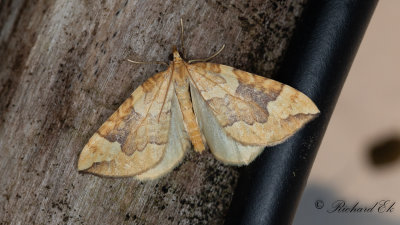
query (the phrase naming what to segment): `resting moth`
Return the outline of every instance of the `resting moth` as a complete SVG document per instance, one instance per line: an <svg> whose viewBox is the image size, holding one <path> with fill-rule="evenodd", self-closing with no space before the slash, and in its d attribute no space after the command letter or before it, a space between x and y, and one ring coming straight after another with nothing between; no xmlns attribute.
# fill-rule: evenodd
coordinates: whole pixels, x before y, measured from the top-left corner
<svg viewBox="0 0 400 225"><path fill-rule="evenodd" d="M184 61L175 47L172 53L174 57L165 71L155 74L136 89L98 130L90 139L81 152L78 163L78 169L98 175L117 177L132 176L137 179L144 180L155 179L173 170L181 161L186 151L193 145L194 150L200 153L204 151L207 145L216 158L226 164L235 165L246 165L253 161L263 150L267 146L272 146L283 142L319 113L318 108L306 95L289 86L276 81L243 71L224 65L205 62L192 63Z"/></svg>

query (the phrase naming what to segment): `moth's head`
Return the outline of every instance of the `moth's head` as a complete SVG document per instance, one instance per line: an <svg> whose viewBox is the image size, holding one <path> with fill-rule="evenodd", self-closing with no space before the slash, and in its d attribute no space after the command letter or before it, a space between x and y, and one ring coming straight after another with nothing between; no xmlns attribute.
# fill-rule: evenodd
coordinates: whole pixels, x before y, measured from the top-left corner
<svg viewBox="0 0 400 225"><path fill-rule="evenodd" d="M172 53L169 57L169 60L172 61L176 62L183 61L183 60L176 46L173 46Z"/></svg>

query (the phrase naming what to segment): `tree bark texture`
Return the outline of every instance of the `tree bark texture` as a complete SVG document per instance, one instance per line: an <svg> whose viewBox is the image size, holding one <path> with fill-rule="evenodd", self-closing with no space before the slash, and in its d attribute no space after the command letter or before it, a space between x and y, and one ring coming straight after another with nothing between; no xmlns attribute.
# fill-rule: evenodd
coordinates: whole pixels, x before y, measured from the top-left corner
<svg viewBox="0 0 400 225"><path fill-rule="evenodd" d="M223 224L239 174L238 168L222 165L208 152L197 154L190 150L182 164L165 177L149 182L139 182L131 178L104 178L77 172L77 161L80 151L95 131L142 82L157 72L166 69L163 65L137 65L126 62L126 58L145 61L167 61L173 45L180 45L180 17L184 22L185 35L184 43L189 59L207 57L225 44L225 49L213 62L229 65L247 71L269 77L276 71L284 54L297 20L301 13L306 0L272 1L255 0L251 1L183 1L173 0L131 1L76 1L60 0L54 1L2 0L0 7L0 224Z"/></svg>

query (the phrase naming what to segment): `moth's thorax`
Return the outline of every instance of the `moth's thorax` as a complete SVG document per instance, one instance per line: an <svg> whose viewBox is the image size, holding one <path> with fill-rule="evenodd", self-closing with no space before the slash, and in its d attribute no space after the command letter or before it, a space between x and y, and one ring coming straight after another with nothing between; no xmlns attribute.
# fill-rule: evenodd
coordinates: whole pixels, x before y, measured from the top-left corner
<svg viewBox="0 0 400 225"><path fill-rule="evenodd" d="M182 82L188 82L187 77L188 79L188 71L186 65L187 65L185 61L183 61L180 57L180 60L175 61L175 58L171 65L171 66L173 70L172 72L173 80L179 83Z"/></svg>

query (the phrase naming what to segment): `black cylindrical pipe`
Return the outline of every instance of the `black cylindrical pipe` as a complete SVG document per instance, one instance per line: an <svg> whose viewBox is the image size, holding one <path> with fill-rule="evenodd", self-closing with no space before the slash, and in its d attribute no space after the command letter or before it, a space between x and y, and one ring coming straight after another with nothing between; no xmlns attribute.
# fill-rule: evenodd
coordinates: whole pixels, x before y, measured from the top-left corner
<svg viewBox="0 0 400 225"><path fill-rule="evenodd" d="M255 225L280 225L291 224L317 152L337 100L364 33L376 6L378 0L310 0L307 4L301 20L296 30L280 70L275 79L291 86L303 92L315 102L321 112L318 118L311 122L289 139L283 143L274 147L267 148L251 165L243 169L233 199L230 210L226 219L226 224Z"/></svg>

